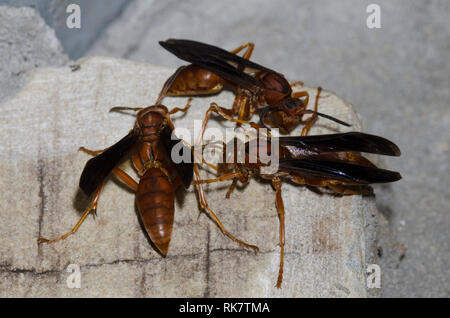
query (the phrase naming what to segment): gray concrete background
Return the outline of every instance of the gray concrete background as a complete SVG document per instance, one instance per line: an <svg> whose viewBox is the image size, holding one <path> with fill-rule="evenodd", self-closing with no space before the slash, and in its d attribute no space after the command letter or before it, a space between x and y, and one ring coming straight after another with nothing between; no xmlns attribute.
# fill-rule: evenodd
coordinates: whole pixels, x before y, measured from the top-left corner
<svg viewBox="0 0 450 318"><path fill-rule="evenodd" d="M37 10L41 16L50 27L53 28L65 51L71 59L75 59L81 57L97 38L103 29L118 16L130 0L97 0L93 1L89 0L0 0L0 5L5 5L17 7L29 7ZM66 27L66 21L69 14L65 10L69 4L76 4L80 6L81 12L81 29Z"/></svg>
<svg viewBox="0 0 450 318"><path fill-rule="evenodd" d="M63 52L63 48L58 40L55 36L55 32L46 24L36 11L30 8L13 8L5 6L0 6L0 102L17 94L26 81L29 71L39 67L54 66L61 66L67 64L70 59Z"/></svg>
<svg viewBox="0 0 450 318"><path fill-rule="evenodd" d="M172 37L196 39L230 49L250 40L256 44L253 60L283 73L291 80L303 80L309 86L321 86L353 104L362 121L365 132L382 135L396 142L402 150L402 158L395 160L385 160L390 169L402 171L403 180L390 186L376 187L378 208L384 216L379 241L381 259L383 296L421 296L448 297L450 293L450 230L450 193L449 152L450 120L449 97L450 24L448 20L450 5L448 1L303 1L288 0L280 2L268 1L144 1L134 0L126 7L118 18L107 27L85 54L90 55L106 55L170 66L183 64L160 47L156 41ZM381 6L381 29L367 29L366 24L366 6L373 2ZM93 31L82 25L81 31L86 37ZM2 67L9 62L2 60Z"/></svg>

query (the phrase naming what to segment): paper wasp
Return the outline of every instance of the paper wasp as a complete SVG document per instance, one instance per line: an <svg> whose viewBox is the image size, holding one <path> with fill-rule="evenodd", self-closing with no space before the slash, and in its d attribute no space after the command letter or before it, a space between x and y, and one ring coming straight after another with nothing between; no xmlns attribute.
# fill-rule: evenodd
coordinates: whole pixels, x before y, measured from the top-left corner
<svg viewBox="0 0 450 318"><path fill-rule="evenodd" d="M251 177L270 180L276 192L276 206L280 221L280 241L281 251L278 277L276 287L280 288L282 283L285 233L284 217L285 213L281 189L282 180L288 180L295 184L317 187L326 187L339 194L359 194L368 195L373 192L369 185L375 183L384 183L397 181L401 179L401 175L397 172L377 168L374 164L360 154L362 152L393 156L400 156L400 150L394 143L381 137L358 132L310 136L295 136L279 137L277 149L271 149L271 139L262 138L253 140L244 144L236 138L224 146L222 162L219 166L219 176L214 179L194 181L200 183L210 183L228 180L233 180L226 196L230 196L238 181L246 185ZM269 163L262 163L261 153L270 155L275 152L275 156L278 160L278 170L273 173L265 173L262 169ZM244 152L243 160L238 161L239 150Z"/></svg>
<svg viewBox="0 0 450 318"><path fill-rule="evenodd" d="M281 133L287 134L295 128L300 123L304 124L301 135L306 135L319 116L324 117L344 125L349 126L348 124L330 116L318 112L318 99L321 89L319 89L315 104L314 111L305 109L309 102L309 95L307 91L293 92L291 86L282 74L253 62L249 60L254 48L254 43L247 43L230 52L214 46L199 42L189 40L171 39L159 42L163 47L180 58L193 64L178 68L166 83L169 87L167 96L185 96L214 94L220 92L226 85L235 90L236 96L232 108L227 109L213 103L206 113L206 120L213 111L229 119L235 116L239 117L235 121L239 123L246 123L258 109L260 113L260 126L270 125L279 129ZM308 120L302 121L303 114L313 114ZM235 54L246 48L242 58Z"/></svg>
<svg viewBox="0 0 450 318"><path fill-rule="evenodd" d="M174 163L171 154L174 147L182 141L172 136L174 126L169 116L179 111L186 111L190 106L189 101L184 109L176 108L170 111L164 106L159 104L143 108L116 107L111 110L132 110L137 111L137 119L134 128L122 139L110 147L103 150L94 151L81 147L80 150L95 156L87 162L81 175L79 185L83 192L88 196L92 196L91 202L78 222L71 231L59 237L52 239L39 238L39 242L55 242L65 238L76 232L79 227L90 212L96 212L98 201L106 178L111 172L126 185L136 192L136 201L141 220L151 240L163 256L167 254L171 238L174 219L174 210L175 190L182 185L187 188L191 183L193 176L193 156L190 148L182 144L182 152L190 154L191 162ZM139 176L138 182L117 166L120 160L130 152L132 164Z"/></svg>

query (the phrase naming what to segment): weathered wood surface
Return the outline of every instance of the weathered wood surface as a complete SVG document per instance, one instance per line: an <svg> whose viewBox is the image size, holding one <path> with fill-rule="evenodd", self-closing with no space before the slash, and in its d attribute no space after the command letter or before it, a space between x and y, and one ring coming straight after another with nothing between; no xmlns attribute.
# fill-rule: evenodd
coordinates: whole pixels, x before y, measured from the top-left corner
<svg viewBox="0 0 450 318"><path fill-rule="evenodd" d="M51 237L66 233L76 222L88 202L78 189L79 176L89 156L76 150L81 146L93 149L101 149L114 143L127 133L134 123L134 116L108 112L110 108L117 105L146 106L154 102L163 83L173 70L146 64L108 58L95 57L79 61L81 68L73 73L69 67L37 69L19 94L1 105L0 129L0 231L2 239L0 246L0 297L42 296L163 297L169 296L252 297L363 297L368 295L365 280L366 263L374 261L375 232L377 213L373 197L318 195L303 187L284 184L283 191L286 213L286 250L284 280L281 290L275 288L279 258L279 224L275 204L275 194L270 185L253 180L245 189L236 189L230 200L224 198L229 182L206 189L211 207L230 231L245 241L259 246L261 251L257 256L228 239L205 214L199 215L199 206L195 191L191 188L186 195L180 195L176 206L174 232L168 256L164 259L153 249L139 223L133 194L112 178L107 182L100 200L96 219L90 216L75 235L55 244L37 245L38 236ZM174 116L175 126L193 129L193 119L200 120L211 100L228 107L233 101L233 94L226 92L210 98L196 98L187 114ZM320 111L354 124L351 130L360 130L360 125L351 105L324 90L319 106ZM81 289L67 288L67 265L74 263L81 267ZM328 133L345 129L321 118L311 133ZM169 98L163 101L170 108L185 105L186 98ZM212 120L211 127L233 127L226 123ZM313 101L317 89L308 89Z"/></svg>

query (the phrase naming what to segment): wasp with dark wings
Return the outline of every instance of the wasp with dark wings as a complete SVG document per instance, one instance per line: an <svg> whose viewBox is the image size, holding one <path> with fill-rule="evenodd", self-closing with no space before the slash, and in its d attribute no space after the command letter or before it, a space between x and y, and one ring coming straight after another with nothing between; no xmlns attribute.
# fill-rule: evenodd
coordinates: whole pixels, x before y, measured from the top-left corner
<svg viewBox="0 0 450 318"><path fill-rule="evenodd" d="M178 68L174 74L167 80L166 85L170 87L165 94L169 96L185 96L214 94L219 92L226 86L230 87L235 90L236 96L232 108L227 109L213 103L207 112L205 122L213 111L230 120L240 123L247 123L257 109L260 113L260 126L267 124L273 127L279 128L281 133L286 134L293 130L300 123L305 125L301 134L305 136L319 115L344 125L349 125L331 116L317 112L318 100L321 89L318 90L314 111L306 109L309 101L309 95L307 91L293 92L291 86L282 74L253 62L249 60L254 47L253 43L247 43L230 52L214 46L199 42L189 40L171 39L158 43L178 57L193 64ZM235 54L246 48L243 58ZM313 114L306 120L302 120L304 114Z"/></svg>
<svg viewBox="0 0 450 318"><path fill-rule="evenodd" d="M400 156L400 150L395 144L384 138L359 132L349 132L336 134L309 136L293 136L279 137L277 149L272 149L271 139L258 139L239 145L239 140L235 139L224 145L223 162L219 166L219 176L214 179L198 181L202 183L210 183L228 180L233 180L227 194L228 198L238 181L246 185L252 176L270 180L276 192L276 205L280 221L280 240L281 252L278 278L276 286L280 288L282 281L285 234L284 217L285 213L281 190L281 183L284 178L295 184L317 187L326 187L339 194L371 194L372 190L369 185L375 183L386 183L401 180L401 175L397 172L377 168L374 164L360 154L362 152L392 156ZM262 153L278 160L278 171L269 173L263 172L263 168L268 166L267 160L263 161ZM245 154L240 154L239 149ZM246 160L237 160L241 158Z"/></svg>
<svg viewBox="0 0 450 318"><path fill-rule="evenodd" d="M38 242L54 242L63 239L76 232L78 228L90 212L95 212L100 194L106 178L111 172L126 185L136 192L136 200L139 213L143 224L151 240L163 256L167 254L171 238L174 219L174 211L175 189L182 185L187 188L191 184L193 176L193 163L191 149L181 143L183 154L190 154L190 162L175 163L172 158L172 149L182 141L172 136L174 128L169 115L179 111L186 111L190 104L183 109L176 108L170 111L163 105L158 105L142 108L117 107L112 110L130 109L138 111L136 123L133 129L124 137L114 145L104 150L94 151L82 147L80 150L96 156L87 162L81 175L79 185L87 196L92 196L92 200L79 221L71 231L57 238L49 239L40 238ZM132 163L139 176L139 183L117 166L126 153L130 153Z"/></svg>

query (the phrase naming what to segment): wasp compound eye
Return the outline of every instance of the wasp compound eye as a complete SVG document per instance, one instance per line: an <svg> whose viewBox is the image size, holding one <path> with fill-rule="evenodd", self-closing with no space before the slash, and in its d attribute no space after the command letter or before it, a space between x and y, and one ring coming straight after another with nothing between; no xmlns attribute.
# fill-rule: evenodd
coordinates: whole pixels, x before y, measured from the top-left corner
<svg viewBox="0 0 450 318"><path fill-rule="evenodd" d="M293 100L291 99L287 101L286 102L285 104L286 108L287 108L291 110L297 107L297 103Z"/></svg>

